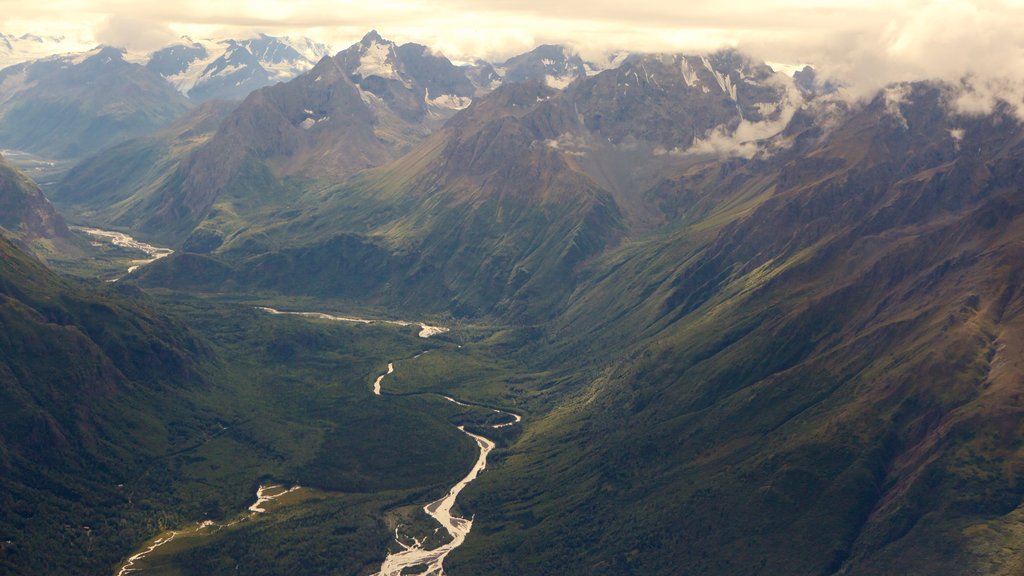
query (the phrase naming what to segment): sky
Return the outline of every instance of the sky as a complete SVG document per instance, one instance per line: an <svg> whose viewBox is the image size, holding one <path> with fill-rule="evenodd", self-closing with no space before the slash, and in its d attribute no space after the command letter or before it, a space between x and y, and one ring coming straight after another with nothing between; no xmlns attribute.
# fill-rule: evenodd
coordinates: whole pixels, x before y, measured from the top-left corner
<svg viewBox="0 0 1024 576"><path fill-rule="evenodd" d="M261 32L277 35L307 36L341 50L372 29L397 42L415 41L431 46L457 61L478 56L497 60L545 43L568 43L587 57L615 49L658 52L705 51L732 46L770 62L813 64L826 76L843 80L854 94L870 94L889 82L935 78L965 84L974 101L965 100L963 106L987 107L997 95L1024 98L1024 0L865 0L856 2L832 0L693 0L670 2L663 0L473 0L379 0L369 1L281 0L160 0L50 0L43 2L0 0L0 32L66 36L74 40L124 46L133 50L153 50L185 34L197 37L239 37Z"/></svg>

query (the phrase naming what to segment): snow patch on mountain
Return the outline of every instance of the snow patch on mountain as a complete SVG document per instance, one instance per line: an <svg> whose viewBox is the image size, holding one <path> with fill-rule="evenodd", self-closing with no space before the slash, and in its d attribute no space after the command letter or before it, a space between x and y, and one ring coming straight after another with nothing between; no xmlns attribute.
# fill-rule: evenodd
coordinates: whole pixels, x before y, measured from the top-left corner
<svg viewBox="0 0 1024 576"><path fill-rule="evenodd" d="M901 105L908 102L913 89L909 83L903 83L890 86L883 90L882 95L885 105L886 113L898 121L905 130L908 126L907 121L902 112Z"/></svg>
<svg viewBox="0 0 1024 576"><path fill-rule="evenodd" d="M92 49L96 43L76 41L62 36L43 36L28 34L17 35L0 33L0 69L17 64L56 55L84 52Z"/></svg>
<svg viewBox="0 0 1024 576"><path fill-rule="evenodd" d="M446 93L432 99L428 89L425 95L425 102L430 107L456 111L466 109L472 102L472 98L458 96Z"/></svg>
<svg viewBox="0 0 1024 576"><path fill-rule="evenodd" d="M691 66L687 58L683 57L681 60L680 66L684 81L688 87L694 87L698 85L700 81L698 75Z"/></svg>
<svg viewBox="0 0 1024 576"><path fill-rule="evenodd" d="M372 42L361 56L359 65L355 72L363 77L377 76L386 79L403 81L391 62L393 50L393 46L384 44L377 42Z"/></svg>
<svg viewBox="0 0 1024 576"><path fill-rule="evenodd" d="M730 76L722 74L716 71L706 56L702 56L701 59L703 64L708 71L711 72L721 90L733 100L737 100L736 87L733 83Z"/></svg>
<svg viewBox="0 0 1024 576"><path fill-rule="evenodd" d="M329 47L306 38L277 37L261 35L253 38L234 40L192 39L184 36L181 42L152 53L147 66L155 69L182 94L196 96L191 92L199 87L204 87L202 96L216 95L216 83L223 81L225 86L240 86L251 82L253 90L276 82L289 80L309 70L322 58L330 53ZM227 78L235 75L245 75L241 77Z"/></svg>
<svg viewBox="0 0 1024 576"><path fill-rule="evenodd" d="M773 71L784 74L789 77L793 77L798 72L799 72L809 65L805 63L796 64L792 64L773 61L766 61L765 64L769 66Z"/></svg>
<svg viewBox="0 0 1024 576"><path fill-rule="evenodd" d="M545 84L550 87L559 90L563 90L579 77L572 73L567 73L562 75L553 75L549 74L545 75Z"/></svg>

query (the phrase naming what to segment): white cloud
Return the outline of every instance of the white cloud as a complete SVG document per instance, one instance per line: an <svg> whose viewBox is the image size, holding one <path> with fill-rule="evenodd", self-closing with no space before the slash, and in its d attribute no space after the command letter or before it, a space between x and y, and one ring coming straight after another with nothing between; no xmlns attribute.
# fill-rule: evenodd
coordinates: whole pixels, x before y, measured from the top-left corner
<svg viewBox="0 0 1024 576"><path fill-rule="evenodd" d="M158 49L176 40L179 36L165 23L149 20L141 20L133 18L112 15L104 19L94 30L94 35L97 42L102 44L126 48L133 51L150 51Z"/></svg>
<svg viewBox="0 0 1024 576"><path fill-rule="evenodd" d="M673 151L673 153L685 155L711 154L726 157L752 158L760 152L767 150L766 141L782 132L799 109L806 104L793 82L781 75L775 75L772 81L784 91L778 114L759 122L754 122L744 119L731 131L724 126L717 127L703 137L696 139L691 147L684 151Z"/></svg>

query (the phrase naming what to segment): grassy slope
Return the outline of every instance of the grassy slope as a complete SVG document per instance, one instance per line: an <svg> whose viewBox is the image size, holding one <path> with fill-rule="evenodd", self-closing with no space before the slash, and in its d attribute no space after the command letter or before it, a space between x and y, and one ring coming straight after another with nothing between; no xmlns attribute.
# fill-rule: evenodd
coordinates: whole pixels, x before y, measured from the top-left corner
<svg viewBox="0 0 1024 576"><path fill-rule="evenodd" d="M708 574L958 574L980 569L1010 571L1023 553L1011 538L1021 499L1017 349L1020 342L1019 242L1024 226L1016 181L1019 138L1012 132L972 131L988 156L956 155L950 143L913 129L906 135L891 131L869 110L837 142L806 160L834 167L827 173L790 164L777 179L788 184L760 206L703 242L684 233L674 241L625 249L605 264L611 278L636 278L616 286L595 274L594 293L582 288L559 334L567 339L548 354L627 355L598 377L576 398L531 424L498 473L469 488L466 505L479 514L478 533L452 557L451 573ZM639 304L609 322L606 303L615 299ZM911 125L941 131L941 122L908 114ZM934 162L919 164L909 145ZM630 346L630 337L646 334L640 345Z"/></svg>
<svg viewBox="0 0 1024 576"><path fill-rule="evenodd" d="M279 536L293 533L287 522L355 504L363 512L355 518L339 514L337 536L321 543L310 540L286 557L260 567L278 574L324 554L322 545L352 543L352 553L333 559L333 569L352 571L382 558L390 530L380 524L381 509L401 500L439 495L473 459L474 446L447 421L448 413L427 411L416 399L381 399L369 395L373 374L392 357L417 353L422 345L413 331L381 326L348 326L269 316L252 309L183 301L168 303L190 319L190 331L126 286L86 288L58 279L8 245L3 245L2 317L5 338L1 367L4 414L0 448L4 506L0 526L5 543L0 554L6 574L92 573L109 571L129 550L156 532L205 518L233 517L252 501L258 479L273 478L350 494L321 500L274 520L286 523ZM222 545L254 551L266 542L248 537L269 528L259 521L227 536Z"/></svg>
<svg viewBox="0 0 1024 576"><path fill-rule="evenodd" d="M209 102L198 107L157 132L107 148L79 162L60 179L52 193L52 199L63 212L75 215L75 220L106 228L132 229L155 209L157 191L171 178L182 159L209 140L222 120L236 106L229 102Z"/></svg>

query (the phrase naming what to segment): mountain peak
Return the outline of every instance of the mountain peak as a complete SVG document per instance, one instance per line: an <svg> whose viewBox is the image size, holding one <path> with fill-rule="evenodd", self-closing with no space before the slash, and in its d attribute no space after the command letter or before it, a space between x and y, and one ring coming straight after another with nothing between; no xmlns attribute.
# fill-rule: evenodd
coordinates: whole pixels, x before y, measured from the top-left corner
<svg viewBox="0 0 1024 576"><path fill-rule="evenodd" d="M102 44L97 46L97 51L95 56L101 56L121 59L128 52L125 48Z"/></svg>
<svg viewBox="0 0 1024 576"><path fill-rule="evenodd" d="M370 46L374 44L388 44L393 43L385 39L375 30L372 30L367 33L363 37L360 42L363 46Z"/></svg>

